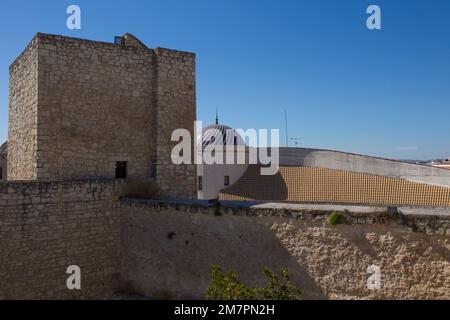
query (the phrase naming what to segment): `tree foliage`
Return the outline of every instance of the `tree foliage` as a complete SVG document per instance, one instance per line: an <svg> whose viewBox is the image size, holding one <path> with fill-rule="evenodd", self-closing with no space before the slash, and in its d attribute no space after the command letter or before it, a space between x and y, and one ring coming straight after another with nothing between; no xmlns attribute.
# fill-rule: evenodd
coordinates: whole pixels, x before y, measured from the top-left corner
<svg viewBox="0 0 450 320"><path fill-rule="evenodd" d="M206 299L211 300L296 300L300 299L301 289L290 282L288 271L287 269L282 269L279 275L267 268L262 269L264 274L268 280L268 285L264 287L250 287L238 280L236 272L232 271L228 272L223 272L220 266L214 264L211 268L211 282L206 294Z"/></svg>

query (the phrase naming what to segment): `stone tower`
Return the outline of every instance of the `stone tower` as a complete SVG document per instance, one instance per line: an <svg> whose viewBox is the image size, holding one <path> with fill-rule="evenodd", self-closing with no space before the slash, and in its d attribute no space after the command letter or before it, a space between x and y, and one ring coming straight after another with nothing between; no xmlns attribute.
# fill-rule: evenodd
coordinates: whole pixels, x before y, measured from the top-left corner
<svg viewBox="0 0 450 320"><path fill-rule="evenodd" d="M61 180L117 177L117 166L125 167L125 176L131 178L152 179L158 183L166 196L196 198L196 165L172 165L170 153L175 142L170 141L172 131L178 128L188 129L194 138L194 122L196 118L196 95L195 54L162 48L150 49L129 33L117 38L115 43L100 42L38 33L24 51L10 67L9 126L8 149L8 180Z"/></svg>

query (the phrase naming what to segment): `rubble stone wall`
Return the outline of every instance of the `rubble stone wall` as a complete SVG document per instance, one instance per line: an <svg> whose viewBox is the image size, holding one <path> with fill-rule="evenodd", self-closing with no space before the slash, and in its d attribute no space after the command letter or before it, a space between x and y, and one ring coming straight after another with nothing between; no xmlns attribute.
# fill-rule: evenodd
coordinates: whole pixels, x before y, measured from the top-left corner
<svg viewBox="0 0 450 320"><path fill-rule="evenodd" d="M47 182L0 182L0 299L72 299L89 298L98 299L111 297L115 290L119 275L120 247L120 206L118 200L122 183L112 180L96 180L94 181ZM81 290L68 290L66 283L69 276L66 272L69 265L78 265L81 269Z"/></svg>
<svg viewBox="0 0 450 320"><path fill-rule="evenodd" d="M358 214L343 211L344 222L333 227L326 224L327 211L314 212L278 209L260 209L159 203L125 199L122 206L122 238L121 287L125 290L156 298L204 298L210 282L210 265L220 265L226 271L233 270L237 272L239 279L251 286L263 286L268 283L261 271L265 266L276 272L288 267L292 281L303 289L303 299L450 299L450 216L405 216L388 213ZM367 280L371 276L366 269L372 265L379 266L381 273L381 288L373 291L367 287Z"/></svg>
<svg viewBox="0 0 450 320"><path fill-rule="evenodd" d="M8 140L7 177L17 180L32 180L37 178L38 165L37 160L37 123L38 101L38 38L35 37L23 52L10 67L9 72L9 115Z"/></svg>
<svg viewBox="0 0 450 320"><path fill-rule="evenodd" d="M157 181L165 195L173 197L196 198L196 165L175 166L171 160L172 147L176 142L171 141L172 132L176 129L187 129L194 138L194 122L196 118L195 55L192 53L160 48L150 50L131 35L125 34L123 44L102 42L38 33L27 49L11 66L10 96L9 169L8 180L30 180L53 181L91 178L114 178L116 173L116 162L127 161L128 178L142 178Z"/></svg>

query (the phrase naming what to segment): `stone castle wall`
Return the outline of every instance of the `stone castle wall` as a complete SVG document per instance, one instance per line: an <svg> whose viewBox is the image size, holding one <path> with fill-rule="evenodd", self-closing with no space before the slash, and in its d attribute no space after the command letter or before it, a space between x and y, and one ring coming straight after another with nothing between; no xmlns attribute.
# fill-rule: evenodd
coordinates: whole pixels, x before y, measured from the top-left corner
<svg viewBox="0 0 450 320"><path fill-rule="evenodd" d="M111 44L60 37L41 35L39 39L38 52L39 61L38 164L37 178L43 180L53 180L95 177L115 177L115 161L128 161L128 173L130 177L150 177L150 168L152 156L156 151L156 145L153 139L156 133L153 123L155 104L153 95L155 59L152 51L134 47L125 47Z"/></svg>
<svg viewBox="0 0 450 320"><path fill-rule="evenodd" d="M283 209L269 209L238 207L221 207L174 203L162 203L124 199L122 206L122 241L121 289L155 298L172 299L203 299L210 282L210 266L214 264L222 266L225 271L233 270L237 272L239 279L251 286L267 286L267 280L262 273L264 266L278 272L288 267L292 281L303 289L303 299L450 299L450 217L393 215L388 213L344 213L344 223L331 227L324 223L329 212ZM371 290L367 289L367 269L371 264L381 267L381 290Z"/></svg>
<svg viewBox="0 0 450 320"><path fill-rule="evenodd" d="M10 68L10 99L8 155L8 178L12 180L38 180L0 182L0 299L46 299L110 298L117 289L158 298L202 298L209 283L209 267L213 264L237 271L242 280L250 285L265 285L262 267L269 267L275 271L288 266L294 282L304 289L304 298L450 299L450 221L448 217L423 216L419 217L393 216L379 213L360 215L344 212L345 222L332 228L324 224L328 212L298 212L286 209L258 210L241 207L220 207L123 199L119 201L125 181L108 179L76 180L95 177L114 178L116 161L127 161L129 177L151 179L159 183L164 195L182 198L196 198L196 165L173 165L170 156L172 146L171 135L174 129L185 128L194 136L196 90L194 54L161 48L149 49L131 35L126 35L122 44L117 44L38 34ZM380 265L382 272L382 290L368 291L366 268L372 264ZM68 265L81 266L82 290L68 290L66 285Z"/></svg>
<svg viewBox="0 0 450 320"><path fill-rule="evenodd" d="M121 182L109 180L101 181L94 181L48 182L0 182L0 299L58 299L103 298L111 297L119 276L120 207L117 200L120 194ZM68 265L78 265L81 269L81 290L67 290L66 281L69 276L66 272Z"/></svg>
<svg viewBox="0 0 450 320"><path fill-rule="evenodd" d="M171 142L171 136L174 128L183 128L189 130L192 139L191 143L192 149L191 159L193 160L194 154L194 146L196 135L194 131L194 122L196 118L196 88L195 55L188 53L160 48L155 49L157 59L157 86L156 95L158 116L156 125L158 133L157 138L157 181L164 193L173 195L174 197L195 199L197 196L197 169L195 165L176 165L172 164L171 155L171 149L179 142Z"/></svg>
<svg viewBox="0 0 450 320"><path fill-rule="evenodd" d="M9 155L7 160L9 160L7 176L19 180L32 180L37 178L38 167L37 158L37 131L38 85L38 38L35 37L23 52L10 67L9 72L9 116L8 149Z"/></svg>
<svg viewBox="0 0 450 320"><path fill-rule="evenodd" d="M11 143L8 179L13 180L42 180L46 181L91 178L109 178L115 176L116 161L128 161L128 177L154 179L159 182L164 193L169 196L189 198L196 195L196 169L195 165L173 166L170 159L172 131L178 128L186 128L192 132L196 115L195 76L195 55L191 53L159 48L153 50L146 47L138 40L127 34L122 45L50 35L38 34L33 40L31 45L12 67L11 78L11 114L9 139ZM34 90L24 90L31 85Z"/></svg>
<svg viewBox="0 0 450 320"><path fill-rule="evenodd" d="M112 298L117 290L157 298L203 298L210 281L209 269L212 264L219 264L226 270L236 270L240 279L249 285L266 285L266 280L261 271L264 266L276 271L287 267L294 282L304 290L303 298L357 299L361 298L382 299L449 299L450 285L450 217L426 215L406 216L379 211L366 213L343 212L345 222L333 227L325 226L327 211L313 211L277 208L272 209L206 205L177 202L160 202L120 198L126 191L126 182L113 180L82 180L66 182L0 182L0 299L91 299ZM377 291L367 290L367 267L372 264L378 265L382 272L382 289ZM78 265L81 269L81 290L68 290L66 284L69 276L66 272L68 265Z"/></svg>

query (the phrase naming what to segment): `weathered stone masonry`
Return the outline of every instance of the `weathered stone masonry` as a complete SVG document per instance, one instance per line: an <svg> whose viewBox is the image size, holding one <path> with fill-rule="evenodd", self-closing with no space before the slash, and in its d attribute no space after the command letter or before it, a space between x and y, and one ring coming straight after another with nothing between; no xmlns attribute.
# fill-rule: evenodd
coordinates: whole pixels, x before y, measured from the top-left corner
<svg viewBox="0 0 450 320"><path fill-rule="evenodd" d="M50 182L0 182L0 299L52 299L109 298L115 290L119 275L120 243L120 207L117 200L120 195L121 182L110 180L92 181ZM66 283L68 276L65 271L69 265L79 265L82 273L82 290L67 290Z"/></svg>
<svg viewBox="0 0 450 320"><path fill-rule="evenodd" d="M8 160L8 180L62 180L88 178L109 178L115 176L116 161L128 161L128 177L135 178L153 179L159 183L164 194L175 197L194 198L196 194L196 169L194 165L174 166L170 160L172 130L185 127L194 137L194 122L196 118L195 55L191 53L160 48L150 49L129 34L124 35L122 45L38 33L24 52L10 67L10 114Z"/></svg>
<svg viewBox="0 0 450 320"><path fill-rule="evenodd" d="M38 33L10 68L8 155L2 153L2 167L7 169L9 182L0 182L0 299L79 298L108 298L115 292L120 270L120 205L118 201L125 180L114 180L117 161L127 161L127 177L157 181L163 195L182 198L196 198L196 165L174 166L171 161L171 135L174 129L187 129L193 137L196 113L195 54L160 48L150 49L130 34L125 34L118 44L92 41ZM73 264L80 266L82 271L82 291L68 290L66 286L66 268ZM4 158L9 164L3 165Z"/></svg>
<svg viewBox="0 0 450 320"><path fill-rule="evenodd" d="M450 290L450 218L431 216L404 216L387 213L361 214L344 213L344 224L328 228L324 224L328 212L279 209L267 209L160 202L120 198L125 181L109 180L82 180L66 182L0 182L0 299L48 299L111 298L117 290L146 295L155 298L203 298L209 283L209 266L217 263L227 270L236 270L241 279L250 285L265 285L265 279L260 270L266 266L276 271L287 266L294 282L304 289L304 298L337 298L448 299ZM371 291L366 288L366 267L371 264L382 267L383 290ZM68 290L66 268L74 264L80 266L82 274L81 290Z"/></svg>
<svg viewBox="0 0 450 320"><path fill-rule="evenodd" d="M35 37L24 51L10 67L9 92L9 126L8 159L9 163L8 168L8 176L17 180L33 180L37 178L38 165L37 160L37 116L38 94L38 37Z"/></svg>
<svg viewBox="0 0 450 320"><path fill-rule="evenodd" d="M222 207L125 199L122 201L121 274L121 288L155 298L203 298L210 282L209 268L213 264L221 265L224 269L237 271L239 278L249 285L267 285L267 280L261 272L265 266L277 271L283 268L289 268L291 280L303 289L303 299L450 299L450 216L403 215L386 212L362 213L343 212L344 223L331 227L326 225L327 211L252 208L223 206ZM382 284L381 290L368 290L367 285L367 267L374 264L381 268Z"/></svg>
<svg viewBox="0 0 450 320"><path fill-rule="evenodd" d="M195 56L191 53L159 48L152 50L128 33L116 44L38 34L10 67L10 91L9 136L7 160L8 179L25 181L0 182L0 299L47 299L110 298L117 289L159 298L203 298L209 282L209 266L215 263L237 271L242 280L251 285L265 284L260 270L265 266L277 270L288 266L294 282L304 289L304 298L339 298L450 299L450 221L448 216L407 216L375 213L359 215L346 212L343 224L333 227L324 224L328 212L306 212L283 209L260 209L120 199L125 180L113 180L116 161L128 161L128 177L156 180L165 195L183 198L196 198L196 166L173 166L170 158L172 130L180 128L188 129L192 136L195 117ZM366 286L366 266L377 263L382 269L382 291L369 291ZM74 264L82 268L82 290L67 290L67 267Z"/></svg>

